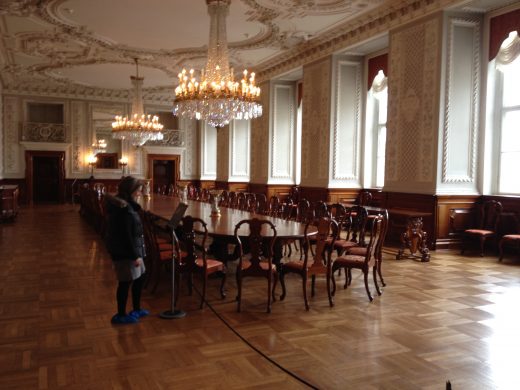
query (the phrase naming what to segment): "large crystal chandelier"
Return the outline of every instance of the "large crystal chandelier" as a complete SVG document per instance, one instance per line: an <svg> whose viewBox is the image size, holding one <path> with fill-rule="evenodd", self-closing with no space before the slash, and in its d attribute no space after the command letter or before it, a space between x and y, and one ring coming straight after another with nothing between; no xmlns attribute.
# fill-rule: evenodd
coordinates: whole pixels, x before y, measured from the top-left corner
<svg viewBox="0 0 520 390"><path fill-rule="evenodd" d="M132 114L130 118L116 115L115 120L112 124L112 134L113 138L124 140L125 139L129 140L134 146L141 146L145 143L150 140L154 141L163 139L163 135L161 131L163 129L163 125L159 123L158 117L144 114L142 94L142 86L144 78L139 76L138 69L138 60L135 58L136 68L136 76L130 76L134 91L132 109Z"/></svg>
<svg viewBox="0 0 520 390"><path fill-rule="evenodd" d="M184 69L179 74L179 84L175 91L176 96L173 109L173 115L194 119L207 121L209 125L219 128L225 126L233 119L252 119L262 115L262 107L259 102L260 88L255 85L255 74L244 70L242 79L240 83L234 80L233 70L229 65L228 50L226 32L226 18L229 12L229 5L231 0L206 0L210 17L210 31L207 62L205 70L201 70L200 81L196 79L193 69L188 72Z"/></svg>

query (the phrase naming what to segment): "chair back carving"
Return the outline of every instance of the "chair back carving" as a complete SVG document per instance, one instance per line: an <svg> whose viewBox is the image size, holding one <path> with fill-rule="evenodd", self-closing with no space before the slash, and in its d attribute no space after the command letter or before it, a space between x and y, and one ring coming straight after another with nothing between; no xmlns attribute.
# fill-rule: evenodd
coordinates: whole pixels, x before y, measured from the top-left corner
<svg viewBox="0 0 520 390"><path fill-rule="evenodd" d="M219 201L219 206L226 207L230 206L229 205L229 195L228 191L225 190L221 193Z"/></svg>
<svg viewBox="0 0 520 390"><path fill-rule="evenodd" d="M246 208L246 197L245 193L241 192L240 191L237 195L236 200L236 208L239 210L245 210Z"/></svg>
<svg viewBox="0 0 520 390"><path fill-rule="evenodd" d="M268 215L274 217L279 217L280 203L278 196L275 195L271 196L271 197L269 201L268 211Z"/></svg>
<svg viewBox="0 0 520 390"><path fill-rule="evenodd" d="M350 239L351 241L358 242L361 246L365 246L365 233L368 216L368 213L365 207L361 206L352 206L347 213L348 215L345 222L348 222L348 218L350 218L350 225L347 229L347 240Z"/></svg>
<svg viewBox="0 0 520 390"><path fill-rule="evenodd" d="M301 199L298 203L296 213L296 221L304 224L308 222L311 218L311 212L312 212L309 201L305 199Z"/></svg>
<svg viewBox="0 0 520 390"><path fill-rule="evenodd" d="M288 197L291 201L292 199L293 204L298 204L298 203L300 200L300 190L298 186L294 186L292 187L291 188Z"/></svg>
<svg viewBox="0 0 520 390"><path fill-rule="evenodd" d="M328 206L327 208L329 215L339 224L337 225L341 227L345 221L347 217L347 212L345 208L342 204L338 203L334 203L334 204Z"/></svg>
<svg viewBox="0 0 520 390"><path fill-rule="evenodd" d="M377 215L372 221L370 239L367 245L367 250L365 260L365 264L371 267L375 266L376 262L378 258L378 251L382 248L384 238L383 233L383 215Z"/></svg>
<svg viewBox="0 0 520 390"><path fill-rule="evenodd" d="M317 234L314 236L316 241L316 248L312 259L313 263L309 268L313 269L316 268L326 268L330 266L331 255L333 246L338 234L338 225L336 221L330 217L324 216L306 224L305 231L306 243L307 247L310 247L308 232L310 226L314 226L317 227ZM308 252L310 251L304 250L304 260L303 269L308 268L309 257Z"/></svg>
<svg viewBox="0 0 520 390"><path fill-rule="evenodd" d="M267 272L259 265L263 261L267 261L268 265L267 269L271 270L272 266L273 248L277 235L276 229L273 223L268 220L261 220L257 218L241 221L235 226L234 235L239 247L239 263L238 267L241 269L244 259L244 247L238 233L242 225L247 225L249 228L249 234L247 237L247 241L249 249L251 266L247 270L247 274L252 275L256 274L261 275L265 274ZM268 234L262 234L263 229L271 231L271 236L267 239L264 237Z"/></svg>
<svg viewBox="0 0 520 390"><path fill-rule="evenodd" d="M237 194L234 192L229 192L228 197L228 207L232 208L236 208L237 202Z"/></svg>
<svg viewBox="0 0 520 390"><path fill-rule="evenodd" d="M256 212L257 208L257 204L256 195L253 193L248 193L246 196L246 206L245 210L249 211L250 212Z"/></svg>
<svg viewBox="0 0 520 390"><path fill-rule="evenodd" d="M313 215L313 219L318 219L329 215L326 203L322 201L319 201L314 204Z"/></svg>
<svg viewBox="0 0 520 390"><path fill-rule="evenodd" d="M197 251L202 255L203 268L206 268L206 253L205 246L208 234L206 223L202 219L193 217L188 215L182 218L182 224L180 228L181 233L181 246L183 246L187 255L183 260L188 268L193 268L197 259ZM198 233L195 232L196 229Z"/></svg>
<svg viewBox="0 0 520 390"><path fill-rule="evenodd" d="M285 220L289 220L292 218L293 210L293 201L289 198L287 198L285 202L281 205L279 214L281 218Z"/></svg>
<svg viewBox="0 0 520 390"><path fill-rule="evenodd" d="M492 231L497 232L503 207L501 203L497 201L493 200L489 200L481 204L480 204L477 210L477 220L478 228Z"/></svg>
<svg viewBox="0 0 520 390"><path fill-rule="evenodd" d="M256 213L258 214L262 214L266 215L268 213L268 209L267 198L265 194L256 194Z"/></svg>
<svg viewBox="0 0 520 390"><path fill-rule="evenodd" d="M367 191L362 191L361 193L360 191L358 205L361 206L368 206L371 204L373 196L371 192Z"/></svg>

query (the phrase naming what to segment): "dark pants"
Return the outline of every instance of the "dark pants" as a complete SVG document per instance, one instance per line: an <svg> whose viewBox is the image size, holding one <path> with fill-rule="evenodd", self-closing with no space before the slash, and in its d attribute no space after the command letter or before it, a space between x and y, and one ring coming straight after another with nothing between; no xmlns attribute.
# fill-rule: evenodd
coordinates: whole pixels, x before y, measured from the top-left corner
<svg viewBox="0 0 520 390"><path fill-rule="evenodd" d="M142 274L139 278L132 281L120 281L118 286L116 295L118 310L118 314L122 316L126 315L126 307L130 285L132 285L132 298L133 310L139 310L141 309L140 305L141 293L145 277L145 274Z"/></svg>

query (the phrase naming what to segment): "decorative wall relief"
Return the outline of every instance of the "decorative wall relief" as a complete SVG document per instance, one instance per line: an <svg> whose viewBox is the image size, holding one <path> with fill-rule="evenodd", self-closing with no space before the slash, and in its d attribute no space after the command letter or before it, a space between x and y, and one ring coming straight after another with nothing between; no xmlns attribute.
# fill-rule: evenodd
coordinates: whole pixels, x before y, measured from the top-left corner
<svg viewBox="0 0 520 390"><path fill-rule="evenodd" d="M20 100L15 97L4 97L4 172L8 174L22 174L20 164L19 128L20 126L22 115L20 107Z"/></svg>
<svg viewBox="0 0 520 390"><path fill-rule="evenodd" d="M182 162L184 168L183 173L183 179L194 179L199 177L199 171L197 165L198 147L197 124L197 120L193 120L181 119L180 122L180 126L183 130L184 134L186 152L183 156L184 162Z"/></svg>
<svg viewBox="0 0 520 390"><path fill-rule="evenodd" d="M474 183L476 174L477 145L479 118L480 70L481 23L480 19L473 17L462 18L448 18L447 54L444 105L444 116L442 158L442 183L446 184L469 183ZM468 148L460 148L460 145L468 145Z"/></svg>
<svg viewBox="0 0 520 390"><path fill-rule="evenodd" d="M86 102L73 101L71 105L71 118L72 152L72 170L73 174L81 173L85 170L85 166L84 162L86 157L84 151L91 144L86 144L87 133L86 122Z"/></svg>
<svg viewBox="0 0 520 390"><path fill-rule="evenodd" d="M230 136L229 126L216 130L215 128L217 139L217 144L216 159L217 163L216 172L216 181L229 181L229 170L230 156L229 152Z"/></svg>
<svg viewBox="0 0 520 390"><path fill-rule="evenodd" d="M303 87L305 92L303 94L302 137L302 185L311 186L328 186L329 167L331 99L332 90L331 81L331 57L327 57L326 59L304 66Z"/></svg>
<svg viewBox="0 0 520 390"><path fill-rule="evenodd" d="M263 116L255 119L251 121L251 175L250 180L252 183L267 184L268 170L269 134L269 125L270 109L269 105L270 87L270 82L265 82L260 85L262 91L261 100L263 108Z"/></svg>
<svg viewBox="0 0 520 390"><path fill-rule="evenodd" d="M62 124L44 123L38 123L24 122L22 129L22 141L39 142L51 142L64 143L66 140L66 126Z"/></svg>
<svg viewBox="0 0 520 390"><path fill-rule="evenodd" d="M438 106L440 79L440 72L437 66L440 62L441 29L440 14L435 17L419 23L415 23L391 33L390 38L390 60L388 125L386 157L385 182L391 186L391 182L408 183L407 192L415 189L421 193L424 189L424 183L429 183L433 187L436 162L435 149L438 130Z"/></svg>

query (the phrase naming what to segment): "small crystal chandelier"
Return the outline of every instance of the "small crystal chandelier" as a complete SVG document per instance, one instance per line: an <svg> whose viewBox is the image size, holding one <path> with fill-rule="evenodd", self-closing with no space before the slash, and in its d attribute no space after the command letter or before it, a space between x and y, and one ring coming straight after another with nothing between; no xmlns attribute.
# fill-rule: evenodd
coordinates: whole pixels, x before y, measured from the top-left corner
<svg viewBox="0 0 520 390"><path fill-rule="evenodd" d="M99 139L94 143L92 145L92 151L94 155L98 154L99 153L103 153L106 151L107 147L107 141L104 139Z"/></svg>
<svg viewBox="0 0 520 390"><path fill-rule="evenodd" d="M205 70L201 70L200 81L196 80L193 69L188 72L184 69L179 74L179 85L175 90L175 98L173 110L174 115L194 119L207 121L209 125L219 128L229 124L230 120L239 119L248 120L262 115L262 107L260 103L260 88L255 85L255 74L244 70L241 83L234 81L233 69L229 67L228 49L226 34L226 17L229 12L229 5L231 0L206 0L210 17L210 31L207 62Z"/></svg>
<svg viewBox="0 0 520 390"><path fill-rule="evenodd" d="M135 61L136 65L136 76L131 76L131 81L134 87L134 91L132 107L132 114L130 118L116 115L115 120L112 124L112 134L113 138L122 140L127 139L135 146L141 146L145 143L150 140L154 141L163 139L163 135L161 131L163 129L163 125L159 123L158 117L144 114L142 94L142 86L144 78L139 76L138 69L138 61L136 57Z"/></svg>

